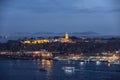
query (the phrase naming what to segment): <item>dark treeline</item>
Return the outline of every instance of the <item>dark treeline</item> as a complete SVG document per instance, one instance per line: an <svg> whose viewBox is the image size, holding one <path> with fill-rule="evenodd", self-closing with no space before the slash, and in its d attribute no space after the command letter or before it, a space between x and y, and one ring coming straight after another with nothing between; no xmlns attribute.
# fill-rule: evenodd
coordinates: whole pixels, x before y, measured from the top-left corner
<svg viewBox="0 0 120 80"><path fill-rule="evenodd" d="M12 52L17 51L24 51L22 50L27 51L32 51L36 50L45 49L51 52L58 52L62 54L63 53L99 53L103 52L112 51L120 50L120 39L118 38L119 39L113 38L109 39L107 42L103 43L105 42L100 43L102 42L89 41L91 42L84 42L84 41L73 43L67 43L53 42L49 43L37 44L24 44L19 41L21 40L10 40L6 43L0 43L0 51L14 51Z"/></svg>

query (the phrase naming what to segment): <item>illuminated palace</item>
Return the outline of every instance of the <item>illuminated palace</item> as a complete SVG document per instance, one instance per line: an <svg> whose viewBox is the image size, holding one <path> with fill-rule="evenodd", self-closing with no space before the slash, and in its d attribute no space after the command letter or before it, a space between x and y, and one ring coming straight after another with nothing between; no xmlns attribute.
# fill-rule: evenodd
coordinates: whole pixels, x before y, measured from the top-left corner
<svg viewBox="0 0 120 80"><path fill-rule="evenodd" d="M64 43L68 42L66 43L72 43L73 42L70 38L69 40L69 36L68 33L66 33L64 38L60 38L60 40L59 38L60 42Z"/></svg>
<svg viewBox="0 0 120 80"><path fill-rule="evenodd" d="M55 42L68 43L74 43L70 38L69 40L69 36L68 33L66 33L64 38L55 39L54 41L52 40L44 39L32 40L24 40L23 43L26 44L39 44L44 43Z"/></svg>
<svg viewBox="0 0 120 80"><path fill-rule="evenodd" d="M42 40L34 40L30 41L32 40L26 40L22 42L25 44L38 44L45 43L49 43L50 41L51 40L44 39Z"/></svg>

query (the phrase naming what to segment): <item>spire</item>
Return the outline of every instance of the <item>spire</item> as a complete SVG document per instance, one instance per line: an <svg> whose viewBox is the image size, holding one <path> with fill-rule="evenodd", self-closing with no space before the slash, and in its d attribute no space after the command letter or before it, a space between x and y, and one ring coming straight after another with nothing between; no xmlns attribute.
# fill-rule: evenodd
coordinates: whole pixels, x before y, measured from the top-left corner
<svg viewBox="0 0 120 80"><path fill-rule="evenodd" d="M65 39L69 39L69 36L67 32L66 31L65 38Z"/></svg>

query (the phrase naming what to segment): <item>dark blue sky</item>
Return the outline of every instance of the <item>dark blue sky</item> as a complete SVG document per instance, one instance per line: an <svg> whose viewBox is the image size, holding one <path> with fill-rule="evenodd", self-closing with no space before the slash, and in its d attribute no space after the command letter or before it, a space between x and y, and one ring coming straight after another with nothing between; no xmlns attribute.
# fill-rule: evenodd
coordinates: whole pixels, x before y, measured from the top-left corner
<svg viewBox="0 0 120 80"><path fill-rule="evenodd" d="M100 33L105 34L114 34L112 35L120 34L120 0L2 0L0 3L0 33L4 33L21 32L30 32L34 33L39 32L77 32L91 31Z"/></svg>

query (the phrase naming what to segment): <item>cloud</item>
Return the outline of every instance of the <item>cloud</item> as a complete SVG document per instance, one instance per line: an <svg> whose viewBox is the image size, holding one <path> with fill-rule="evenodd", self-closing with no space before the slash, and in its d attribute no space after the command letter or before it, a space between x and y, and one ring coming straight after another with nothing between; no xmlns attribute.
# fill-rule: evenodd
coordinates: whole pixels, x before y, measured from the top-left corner
<svg viewBox="0 0 120 80"><path fill-rule="evenodd" d="M104 12L120 12L120 1L118 0L114 1L116 0L10 0L12 1L7 0L6 2L7 6L4 6L5 10L7 8L8 11L12 10L17 11L17 10L22 12L23 11L31 12L36 13L89 13Z"/></svg>
<svg viewBox="0 0 120 80"><path fill-rule="evenodd" d="M2 23L1 26L2 26L4 31L9 32L16 31L33 31L35 32L41 30L46 31L47 28L49 32L50 31L55 31L55 30L60 32L68 29L68 31L83 31L91 29L91 30L105 33L116 33L116 27L119 27L119 20L120 4L120 0L3 0L6 2L2 2L2 5L0 5L0 9L1 8L3 12L2 17L0 21ZM88 14L91 13L93 14ZM115 14L117 13L118 15ZM106 30L108 31L103 31ZM98 14L99 13L101 14ZM112 28L109 28L110 27ZM29 30L28 29L29 27ZM107 30L108 29L110 30Z"/></svg>

